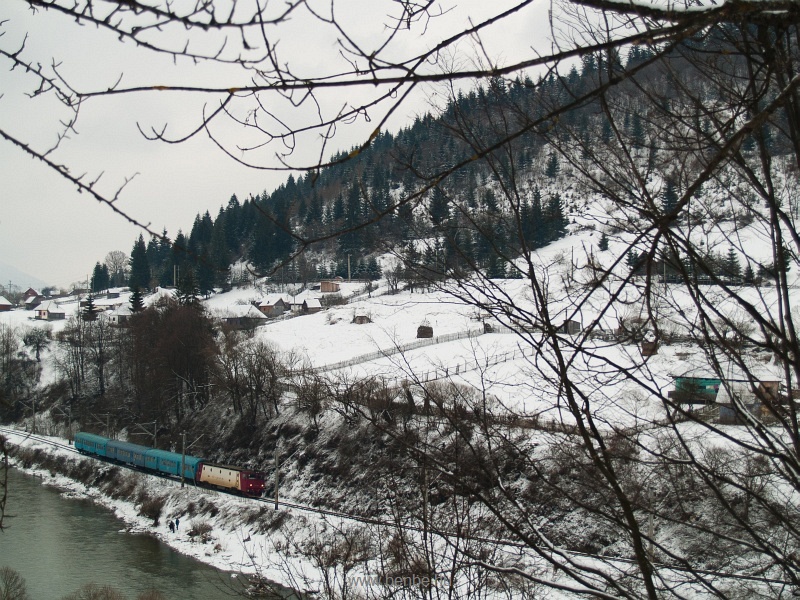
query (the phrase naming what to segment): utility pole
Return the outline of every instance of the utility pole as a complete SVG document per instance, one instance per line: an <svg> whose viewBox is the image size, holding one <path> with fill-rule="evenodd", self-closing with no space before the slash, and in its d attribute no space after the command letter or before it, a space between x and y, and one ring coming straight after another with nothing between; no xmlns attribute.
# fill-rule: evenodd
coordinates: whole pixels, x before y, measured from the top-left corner
<svg viewBox="0 0 800 600"><path fill-rule="evenodd" d="M204 435L201 435L187 446L186 443L186 431L181 432L182 438L182 448L181 471L181 488L183 488L185 484L185 472L186 468L185 464L186 450L194 446Z"/></svg>
<svg viewBox="0 0 800 600"><path fill-rule="evenodd" d="M36 433L36 416L35 397L31 399L31 404L27 404L26 402L20 400L20 403L24 406L31 409L32 413L32 429L31 433L35 435Z"/></svg>
<svg viewBox="0 0 800 600"><path fill-rule="evenodd" d="M181 472L181 488L184 488L185 478L184 479L185 467L186 440L186 433L184 430L182 433L182 449Z"/></svg>
<svg viewBox="0 0 800 600"><path fill-rule="evenodd" d="M275 490L274 505L274 509L277 511L279 508L279 448L279 441L280 440L276 439L275 448L275 478L274 484Z"/></svg>
<svg viewBox="0 0 800 600"><path fill-rule="evenodd" d="M71 408L69 407L63 408L59 406L54 406L53 410L57 411L62 416L67 418L67 438L71 443L73 438L72 427Z"/></svg>

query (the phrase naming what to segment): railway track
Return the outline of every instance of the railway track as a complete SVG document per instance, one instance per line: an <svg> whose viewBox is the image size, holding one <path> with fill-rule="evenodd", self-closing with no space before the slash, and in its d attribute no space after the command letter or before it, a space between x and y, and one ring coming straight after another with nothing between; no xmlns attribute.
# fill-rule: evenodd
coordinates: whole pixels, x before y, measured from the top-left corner
<svg viewBox="0 0 800 600"><path fill-rule="evenodd" d="M426 529L415 525L396 522L338 511L309 506L304 504L279 500L277 504L278 509L291 509L316 515L339 518L370 525L395 528L400 527L406 530L437 535L448 538L455 538L458 534L441 531L434 528ZM31 440L63 450L67 452L140 473L161 478L170 481L179 481L179 479L160 473L138 469L132 466L90 455L82 454L70 444L66 444L56 441L51 438L0 426L0 434L13 435L24 440ZM470 537L471 540L499 545L522 548L528 545L514 541L480 537ZM204 487L197 486L192 483L193 487L239 498L244 498L239 494L218 488ZM275 499L264 497L245 497L251 501L264 504L275 505Z"/></svg>
<svg viewBox="0 0 800 600"><path fill-rule="evenodd" d="M555 547L544 552L539 551L524 542L479 536L468 536L431 528L423 528L415 525L369 517L279 500L277 504L277 510L288 509L320 516L332 517L369 525L392 528L402 528L406 530L440 537L447 541L453 539L463 539L520 550L526 549L546 559L544 554L548 553L554 557L559 556L569 560L581 558L586 558L608 563L635 565L635 560L618 557L611 557L572 551ZM0 434L12 435L23 440L32 440L80 456L124 468L139 473L175 482L180 480L170 476L143 470L127 465L80 453L70 444L65 444L47 437L6 427L0 425ZM788 581L773 578L733 573L724 573L703 569L691 569L683 566L654 563L656 567L679 573L688 573L732 580L757 582L762 584L789 585ZM199 489L242 498L244 496L217 488L207 488L194 485ZM275 505L274 499L264 497L252 498L245 498L255 503Z"/></svg>

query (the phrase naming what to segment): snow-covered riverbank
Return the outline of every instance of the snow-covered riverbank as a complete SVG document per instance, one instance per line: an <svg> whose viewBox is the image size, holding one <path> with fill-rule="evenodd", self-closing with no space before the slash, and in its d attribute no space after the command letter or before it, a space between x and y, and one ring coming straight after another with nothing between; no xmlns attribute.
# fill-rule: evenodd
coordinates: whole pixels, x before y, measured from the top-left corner
<svg viewBox="0 0 800 600"><path fill-rule="evenodd" d="M445 572L435 574L435 579L424 574L404 578L391 570L391 556L385 553L402 528L377 525L368 526L355 520L286 508L276 511L272 504L212 491L128 470L77 454L67 448L65 439L30 435L3 429L11 450L11 464L22 471L42 477L43 484L61 488L65 497L87 498L112 510L129 532L154 535L175 550L238 577L245 576L268 587L273 583L325 598L338 597L385 598L389 580L394 597L417 598L424 587L431 585L451 587L451 583ZM510 590L504 583L493 594L485 589L482 598L507 598ZM410 528L401 534L414 537L418 534ZM177 532L170 531L169 522L178 522ZM456 586L469 588L469 583L457 582ZM469 597L457 592L456 597Z"/></svg>
<svg viewBox="0 0 800 600"><path fill-rule="evenodd" d="M248 576L268 579L290 588L300 582L312 585L304 590L314 591L313 566L294 559L290 563L281 553L289 534L296 540L302 531L323 532L331 523L287 510L275 511L264 503L187 485L182 488L179 482L126 470L82 456L48 442L65 445L67 440L3 431L11 449L10 465L22 471L40 477L43 484L59 488L65 497L87 498L112 510L130 532L154 535L177 551L236 576ZM95 472L91 481L78 481L72 473L77 471L86 472L86 466ZM160 505L160 514L156 520L151 513L153 505ZM174 534L168 525L170 521L179 523Z"/></svg>

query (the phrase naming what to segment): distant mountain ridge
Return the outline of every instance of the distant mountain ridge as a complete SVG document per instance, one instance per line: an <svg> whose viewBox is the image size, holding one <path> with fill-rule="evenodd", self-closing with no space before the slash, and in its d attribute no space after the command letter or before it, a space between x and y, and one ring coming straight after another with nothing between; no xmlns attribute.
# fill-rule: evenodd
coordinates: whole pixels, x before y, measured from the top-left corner
<svg viewBox="0 0 800 600"><path fill-rule="evenodd" d="M46 287L48 284L38 278L20 270L13 266L0 261L0 284L4 289L9 285L9 281L13 285L24 289L29 287L40 288Z"/></svg>

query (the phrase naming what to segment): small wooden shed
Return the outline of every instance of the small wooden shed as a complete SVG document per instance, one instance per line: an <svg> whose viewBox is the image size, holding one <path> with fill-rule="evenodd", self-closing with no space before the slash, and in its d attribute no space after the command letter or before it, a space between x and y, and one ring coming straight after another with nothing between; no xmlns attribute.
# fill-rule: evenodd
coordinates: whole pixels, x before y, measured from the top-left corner
<svg viewBox="0 0 800 600"><path fill-rule="evenodd" d="M321 311L322 307L321 303L319 299L313 298L308 298L303 301L301 311L305 314L313 314Z"/></svg>
<svg viewBox="0 0 800 600"><path fill-rule="evenodd" d="M340 285L339 281L331 280L323 280L320 284L320 291L323 293L336 293L340 292Z"/></svg>
<svg viewBox="0 0 800 600"><path fill-rule="evenodd" d="M582 327L581 323L575 320L571 319L566 319L559 329L559 333L570 335L576 335L582 331Z"/></svg>

